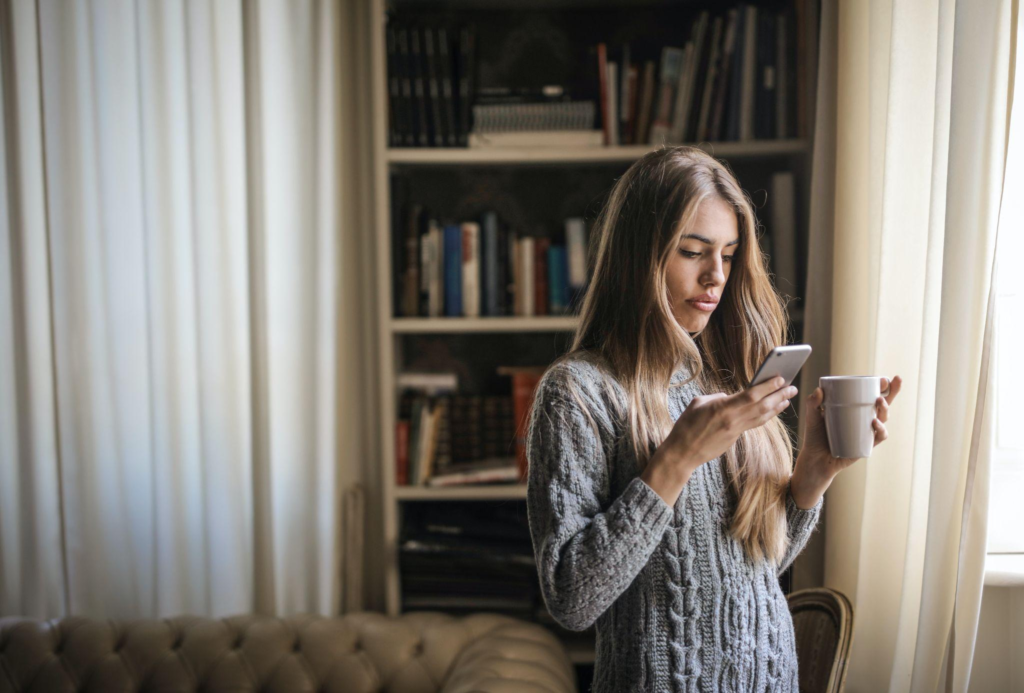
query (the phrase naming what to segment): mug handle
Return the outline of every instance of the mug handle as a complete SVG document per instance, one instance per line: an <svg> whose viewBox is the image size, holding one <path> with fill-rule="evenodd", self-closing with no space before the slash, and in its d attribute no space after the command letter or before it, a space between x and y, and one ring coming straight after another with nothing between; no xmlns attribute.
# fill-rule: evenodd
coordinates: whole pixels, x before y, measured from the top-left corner
<svg viewBox="0 0 1024 693"><path fill-rule="evenodd" d="M885 378L887 382L887 387L886 385L885 391L880 393L880 396L884 397L888 397L889 394L891 390L891 379Z"/></svg>

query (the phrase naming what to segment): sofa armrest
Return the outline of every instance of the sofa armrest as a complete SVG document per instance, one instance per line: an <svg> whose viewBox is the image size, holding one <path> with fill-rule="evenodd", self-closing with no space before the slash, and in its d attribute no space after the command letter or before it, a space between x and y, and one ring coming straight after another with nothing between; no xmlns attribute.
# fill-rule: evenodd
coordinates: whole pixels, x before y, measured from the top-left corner
<svg viewBox="0 0 1024 693"><path fill-rule="evenodd" d="M551 632L537 624L517 620L507 622L490 629L479 638L469 641L455 658L441 689L441 693L496 693L533 691L539 693L577 693L577 683L575 671L563 643Z"/></svg>

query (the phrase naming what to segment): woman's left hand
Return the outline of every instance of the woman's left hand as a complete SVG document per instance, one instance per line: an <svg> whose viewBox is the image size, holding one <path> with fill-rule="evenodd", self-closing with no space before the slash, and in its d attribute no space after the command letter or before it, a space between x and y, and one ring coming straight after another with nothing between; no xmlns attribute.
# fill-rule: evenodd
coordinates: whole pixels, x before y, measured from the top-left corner
<svg viewBox="0 0 1024 693"><path fill-rule="evenodd" d="M804 415L808 417L803 441L790 482L790 492L798 507L806 509L815 506L836 475L861 458L836 458L831 455L823 414L820 408L823 400L823 390L819 387L805 400ZM872 422L875 447L888 438L885 424L888 420L890 406L901 389L902 379L897 375L891 379L881 378L882 392L888 387L887 396L879 396L875 403L876 415Z"/></svg>
<svg viewBox="0 0 1024 693"><path fill-rule="evenodd" d="M836 458L831 455L822 409L823 391L819 386L805 401L805 414L808 418L805 430L805 438L799 457L804 457L820 475L831 478L861 458ZM889 408L901 389L902 380L897 374L891 380L881 377L881 391L889 390L886 396L879 396L875 403L876 415L872 422L874 433L874 447L887 439L888 435L885 424L889 417Z"/></svg>

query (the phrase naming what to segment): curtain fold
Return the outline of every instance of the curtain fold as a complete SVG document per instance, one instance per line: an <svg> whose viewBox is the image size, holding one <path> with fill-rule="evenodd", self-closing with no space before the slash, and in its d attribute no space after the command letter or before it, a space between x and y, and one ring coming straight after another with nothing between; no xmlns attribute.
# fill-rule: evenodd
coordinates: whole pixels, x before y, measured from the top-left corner
<svg viewBox="0 0 1024 693"><path fill-rule="evenodd" d="M362 409L341 402L352 375L336 366L340 349L361 358L361 347L340 343L364 332L367 312L340 310L342 253L359 229L343 225L361 205L359 191L343 183L338 131L366 126L346 119L338 48L343 28L338 2L176 0L158 3L111 0L65 3L13 0L2 32L4 165L0 297L0 424L13 430L0 441L0 612L37 616L71 613L115 617L310 612L329 614L361 606L359 596L343 595L344 488L363 479L368 423Z"/></svg>
<svg viewBox="0 0 1024 693"><path fill-rule="evenodd" d="M854 602L857 623L847 684L850 691L966 689L984 571L984 510L987 505L988 458L981 445L987 372L989 302L1008 129L1013 0L919 2L910 0L828 1L823 8L823 27L835 16L836 41L821 43L822 65L836 57L835 104L819 97L816 165L834 151L834 166L814 171L811 218L823 219L833 247L822 242L809 267L808 295L828 284L833 300L808 302L808 332L828 344L828 363L819 363L811 378L827 374L902 375L905 385L890 417L888 443L839 477L828 492L824 583L847 594Z"/></svg>

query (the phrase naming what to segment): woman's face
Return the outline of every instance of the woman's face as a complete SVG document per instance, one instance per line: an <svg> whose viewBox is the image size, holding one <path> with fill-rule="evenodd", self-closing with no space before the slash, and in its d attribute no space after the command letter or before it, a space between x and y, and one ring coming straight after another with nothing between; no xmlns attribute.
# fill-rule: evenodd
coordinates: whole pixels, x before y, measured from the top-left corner
<svg viewBox="0 0 1024 693"><path fill-rule="evenodd" d="M667 286L674 315L681 326L691 334L703 330L720 300L729 277L734 254L738 248L739 238L737 218L733 208L719 198L708 198L700 205L693 228L682 238L667 267Z"/></svg>

